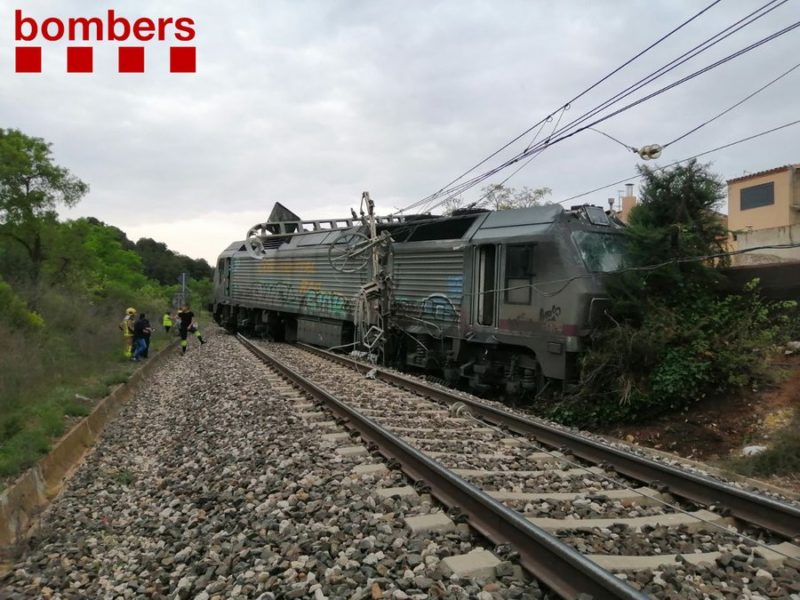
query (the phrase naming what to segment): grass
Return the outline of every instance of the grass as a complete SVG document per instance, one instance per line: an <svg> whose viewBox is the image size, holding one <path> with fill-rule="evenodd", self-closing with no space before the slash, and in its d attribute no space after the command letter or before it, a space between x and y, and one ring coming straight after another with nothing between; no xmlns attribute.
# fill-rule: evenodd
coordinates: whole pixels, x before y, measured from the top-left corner
<svg viewBox="0 0 800 600"><path fill-rule="evenodd" d="M126 486L130 485L135 479L134 475L128 469L124 469L113 473L110 475L111 479Z"/></svg>
<svg viewBox="0 0 800 600"><path fill-rule="evenodd" d="M122 342L116 327L118 307L107 309L95 306L83 314L76 314L71 303L57 297L48 305L49 298L43 296L39 301L49 327L45 332L26 332L10 328L0 320L0 337L15 351L0 353L0 492L10 479L36 463L71 424L69 419L87 416L97 402L109 394L115 386L127 381L139 365L133 364L121 354ZM150 351L151 357L173 340L159 329L153 336Z"/></svg>
<svg viewBox="0 0 800 600"><path fill-rule="evenodd" d="M743 475L757 477L768 477L774 475L780 476L800 473L800 411L797 411L788 426L776 433L766 450L753 456L739 458L732 461L728 466L732 470Z"/></svg>

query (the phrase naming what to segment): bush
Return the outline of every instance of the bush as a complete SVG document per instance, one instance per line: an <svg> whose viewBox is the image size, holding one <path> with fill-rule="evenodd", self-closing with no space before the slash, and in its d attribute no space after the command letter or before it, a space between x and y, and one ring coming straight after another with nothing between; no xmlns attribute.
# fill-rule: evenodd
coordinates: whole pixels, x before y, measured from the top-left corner
<svg viewBox="0 0 800 600"><path fill-rule="evenodd" d="M712 209L722 194L722 183L702 166L693 162L663 173L643 168L645 183L642 203L631 212L626 270L606 278L612 302L608 325L594 333L590 349L583 358L580 392L546 409L551 418L578 426L637 421L670 411L684 410L705 397L729 393L769 378L768 354L798 328L796 302L767 302L758 293L758 280L751 282L741 294L725 295L721 275L707 256L719 254L725 231Z"/></svg>
<svg viewBox="0 0 800 600"><path fill-rule="evenodd" d="M704 398L732 392L771 378L767 359L775 346L786 341L786 332L792 319L787 313L796 304L791 302L770 303L762 300L753 284L743 295L697 298L681 309L648 311L640 327L624 324L599 332L594 339L594 349L583 357L583 389L575 396L562 401L551 409L550 416L560 421L580 425L591 425L621 422L633 422L668 412L687 409L690 405Z"/></svg>
<svg viewBox="0 0 800 600"><path fill-rule="evenodd" d="M800 472L800 412L796 412L792 422L783 430L777 433L767 450L750 457L745 457L732 461L730 466L734 471L747 476L757 476L786 475Z"/></svg>
<svg viewBox="0 0 800 600"><path fill-rule="evenodd" d="M11 438L7 443L0 446L0 476L6 476L13 475L31 466L50 449L50 439L44 430L36 430L24 430Z"/></svg>
<svg viewBox="0 0 800 600"><path fill-rule="evenodd" d="M40 315L33 311L29 310L25 302L17 296L9 285L0 278L0 305L5 308L0 313L0 318L13 327L18 328L41 329L44 325L44 321Z"/></svg>

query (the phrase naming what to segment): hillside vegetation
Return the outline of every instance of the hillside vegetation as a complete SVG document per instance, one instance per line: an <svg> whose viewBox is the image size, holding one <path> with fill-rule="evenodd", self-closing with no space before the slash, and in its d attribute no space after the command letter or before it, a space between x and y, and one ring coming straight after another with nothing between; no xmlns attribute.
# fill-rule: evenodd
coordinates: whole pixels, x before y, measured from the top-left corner
<svg viewBox="0 0 800 600"><path fill-rule="evenodd" d="M118 326L128 306L148 314L155 326L178 290L178 277L181 272L190 273L190 297L196 306L204 304L209 293L211 269L205 260L196 260L171 252L166 246L148 238L132 243L121 230L93 218L59 221L57 206L73 206L90 190L88 185L52 161L50 145L16 130L0 130L0 322L0 477L13 475L33 463L65 429L69 417L87 414L94 400L105 396L112 385L125 381L133 368L123 354L122 336ZM166 336L154 336L155 347L166 342Z"/></svg>

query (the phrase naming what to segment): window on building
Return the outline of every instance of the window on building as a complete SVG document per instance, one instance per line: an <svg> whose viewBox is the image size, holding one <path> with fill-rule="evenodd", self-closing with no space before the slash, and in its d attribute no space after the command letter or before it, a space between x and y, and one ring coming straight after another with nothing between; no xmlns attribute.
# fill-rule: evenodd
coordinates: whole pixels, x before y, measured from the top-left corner
<svg viewBox="0 0 800 600"><path fill-rule="evenodd" d="M774 204L774 182L770 182L763 184L749 187L741 189L740 194L740 210L745 210L772 205Z"/></svg>
<svg viewBox="0 0 800 600"><path fill-rule="evenodd" d="M506 247L505 284L505 302L509 304L531 304L531 286L534 275L533 267L534 245L514 245Z"/></svg>

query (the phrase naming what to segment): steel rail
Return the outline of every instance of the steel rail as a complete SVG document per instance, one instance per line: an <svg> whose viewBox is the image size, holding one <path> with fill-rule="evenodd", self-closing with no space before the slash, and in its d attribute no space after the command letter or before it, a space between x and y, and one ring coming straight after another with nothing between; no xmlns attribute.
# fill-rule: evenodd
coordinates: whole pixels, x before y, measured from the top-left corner
<svg viewBox="0 0 800 600"><path fill-rule="evenodd" d="M448 404L460 402L468 406L474 415L551 447L569 451L572 455L596 464L610 464L618 473L656 487L666 488L673 494L707 506L715 505L739 519L762 527L791 539L800 536L800 508L751 492L645 457L605 444L573 432L563 430L548 424L531 420L485 404L376 367L375 377L389 383ZM297 344L304 349L348 365L369 370L373 367L352 359L304 344Z"/></svg>
<svg viewBox="0 0 800 600"><path fill-rule="evenodd" d="M596 599L622 599L641 600L648 598L552 535L528 521L519 513L508 508L424 454L291 369L276 358L264 352L238 333L236 338L250 351L314 398L321 401L339 418L344 420L368 442L374 444L382 456L399 463L403 472L416 481L422 481L431 488L431 492L439 501L466 516L470 526L496 544L510 544L519 555L519 563L537 579L564 598L575 598L583 594L589 594Z"/></svg>

